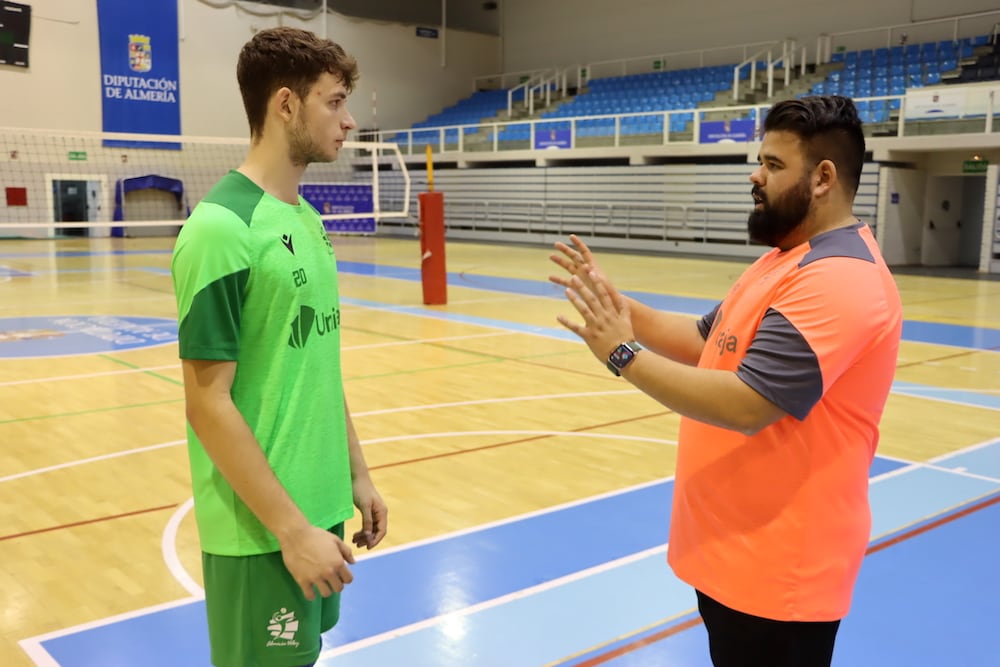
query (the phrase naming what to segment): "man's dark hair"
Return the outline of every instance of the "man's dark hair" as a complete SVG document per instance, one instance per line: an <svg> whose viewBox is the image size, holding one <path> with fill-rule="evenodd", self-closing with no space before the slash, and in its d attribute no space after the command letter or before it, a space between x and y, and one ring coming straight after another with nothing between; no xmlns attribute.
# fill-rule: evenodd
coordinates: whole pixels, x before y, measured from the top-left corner
<svg viewBox="0 0 1000 667"><path fill-rule="evenodd" d="M853 101L847 97L832 95L807 97L787 100L777 103L768 111L764 124L764 131L785 131L797 135L805 145L806 157L815 164L827 158L836 166L838 176L851 196L857 192L865 156L865 140L860 119Z"/></svg>
<svg viewBox="0 0 1000 667"><path fill-rule="evenodd" d="M347 54L341 46L329 40L320 38L311 32L294 28L280 27L258 31L244 46L239 56L237 67L237 77L252 137L258 137L263 131L268 101L273 93L286 86L303 100L311 88L324 72L337 75L349 93L358 79L357 61Z"/></svg>

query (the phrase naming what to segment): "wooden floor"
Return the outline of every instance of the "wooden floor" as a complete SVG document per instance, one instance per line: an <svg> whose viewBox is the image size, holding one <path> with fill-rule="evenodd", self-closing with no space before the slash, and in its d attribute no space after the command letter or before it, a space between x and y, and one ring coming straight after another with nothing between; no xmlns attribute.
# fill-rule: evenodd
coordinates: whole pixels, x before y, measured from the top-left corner
<svg viewBox="0 0 1000 667"><path fill-rule="evenodd" d="M539 284L553 271L548 248L450 244L447 268L456 275L447 306L425 308L412 270L420 266L417 241L335 237L338 260L357 265L342 274L344 366L349 401L377 484L392 509L387 546L400 545L672 475L678 417L607 373L580 343L559 336L556 314L573 312L554 289ZM41 340L53 334L10 318L107 316L175 319L176 312L168 270L171 239L0 241L0 665L31 665L18 640L185 597L200 580L197 539L190 511L182 393L176 345L30 358L4 356L4 350L24 328ZM1000 436L996 409L894 392L885 413L880 454L921 462ZM739 262L602 253L602 265L621 290L717 301L745 266ZM1000 330L1000 282L898 275L907 320ZM947 391L966 390L993 397L1000 395L1000 352L994 348L908 341L902 345L897 380ZM393 278L393 266L411 270Z"/></svg>

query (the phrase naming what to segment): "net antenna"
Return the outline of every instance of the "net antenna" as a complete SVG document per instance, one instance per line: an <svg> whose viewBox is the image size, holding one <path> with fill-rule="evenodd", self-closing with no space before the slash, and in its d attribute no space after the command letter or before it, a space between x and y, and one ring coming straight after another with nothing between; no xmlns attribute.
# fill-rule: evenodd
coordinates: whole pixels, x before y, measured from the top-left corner
<svg viewBox="0 0 1000 667"><path fill-rule="evenodd" d="M312 163L304 173L300 192L319 211L328 231L340 233L376 233L378 221L385 219L404 219L410 217L411 183L409 173L397 143L346 141L343 145L342 154L335 163ZM345 175L342 168L349 163L351 172ZM348 161L348 154L351 150L355 154Z"/></svg>

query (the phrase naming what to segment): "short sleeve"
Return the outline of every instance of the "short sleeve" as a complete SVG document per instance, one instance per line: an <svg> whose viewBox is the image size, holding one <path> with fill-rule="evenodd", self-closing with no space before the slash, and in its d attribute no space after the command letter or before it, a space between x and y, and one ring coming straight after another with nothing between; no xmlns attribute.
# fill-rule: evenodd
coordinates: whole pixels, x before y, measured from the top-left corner
<svg viewBox="0 0 1000 667"><path fill-rule="evenodd" d="M781 291L766 314L737 372L744 381L775 404L799 419L803 419L822 396L865 352L887 329L887 319L893 311L881 290L882 282L877 275L878 265L852 257L827 257L803 267Z"/></svg>
<svg viewBox="0 0 1000 667"><path fill-rule="evenodd" d="M246 223L228 209L215 204L202 202L182 229L175 246L171 268L178 308L178 336L181 359L234 361L238 359L242 308L250 270L249 230Z"/></svg>

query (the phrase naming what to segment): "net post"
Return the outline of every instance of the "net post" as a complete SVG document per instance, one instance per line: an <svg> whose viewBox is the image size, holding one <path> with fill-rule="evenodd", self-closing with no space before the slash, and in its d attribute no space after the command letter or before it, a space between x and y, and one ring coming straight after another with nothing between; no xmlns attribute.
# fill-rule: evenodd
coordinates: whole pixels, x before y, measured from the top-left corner
<svg viewBox="0 0 1000 667"><path fill-rule="evenodd" d="M444 202L443 193L433 191L433 166L430 149L428 145L427 157L428 192L418 194L421 261L421 278L423 294L423 304L428 305L445 305L447 301L447 281L444 232Z"/></svg>

